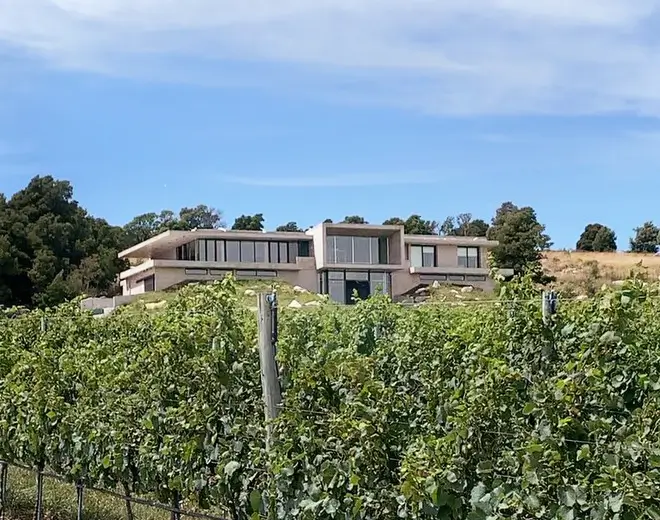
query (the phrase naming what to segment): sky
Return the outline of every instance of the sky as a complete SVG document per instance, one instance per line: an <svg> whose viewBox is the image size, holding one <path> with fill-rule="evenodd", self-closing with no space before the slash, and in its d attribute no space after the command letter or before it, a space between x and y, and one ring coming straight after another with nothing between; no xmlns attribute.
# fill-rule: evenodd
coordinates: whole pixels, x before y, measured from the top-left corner
<svg viewBox="0 0 660 520"><path fill-rule="evenodd" d="M264 213L267 229L293 220L303 227L357 213L373 223L414 213L436 221L465 211L488 221L502 201L535 208L557 248L572 248L586 223L601 222L615 229L621 249L626 247L633 228L648 220L660 220L657 203L660 179L660 0L132 0L0 0L0 191L8 195L24 187L32 176L49 174L72 182L76 199L93 214L119 226L140 213L204 204L220 209L229 225L240 214Z"/></svg>

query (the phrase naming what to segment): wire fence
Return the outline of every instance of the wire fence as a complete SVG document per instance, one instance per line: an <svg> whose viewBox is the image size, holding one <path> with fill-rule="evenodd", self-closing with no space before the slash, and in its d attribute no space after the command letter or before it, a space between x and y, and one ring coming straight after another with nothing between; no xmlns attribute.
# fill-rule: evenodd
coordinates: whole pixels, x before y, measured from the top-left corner
<svg viewBox="0 0 660 520"><path fill-rule="evenodd" d="M161 513L161 515L148 514L144 516L150 519L159 519L182 520L186 518L192 518L204 520L229 520L225 517L203 512L182 509L180 497L176 495L171 506L158 501L129 495L110 490L87 485L81 482L72 483L70 480L51 472L35 469L22 465L5 461L0 461L0 520L14 520L15 518L25 518L25 511L15 511L22 509L16 505L16 496L10 475L11 468L33 475L35 484L34 497L34 504L32 518L36 520L48 520L52 518L63 519L62 512L46 512L45 480L49 479L76 490L74 513L76 520L87 520L91 518L107 518L107 512L96 512L95 516L88 515L85 506L85 501L89 491L123 501L125 511L123 515L115 514L114 518L125 518L129 520L139 520L134 511L132 505L142 506L153 512Z"/></svg>

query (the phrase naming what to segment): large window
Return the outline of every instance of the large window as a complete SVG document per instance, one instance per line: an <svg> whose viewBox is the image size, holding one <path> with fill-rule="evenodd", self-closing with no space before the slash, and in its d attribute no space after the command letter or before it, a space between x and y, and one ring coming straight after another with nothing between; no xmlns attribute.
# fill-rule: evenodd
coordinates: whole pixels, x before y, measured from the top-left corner
<svg viewBox="0 0 660 520"><path fill-rule="evenodd" d="M389 294L391 282L391 277L390 273L380 272L336 271L328 271L320 274L320 289L323 294L328 294L332 300L339 303L348 304L353 303L353 292L357 291L359 295L363 298L376 294Z"/></svg>
<svg viewBox="0 0 660 520"><path fill-rule="evenodd" d="M340 236L326 236L326 261L331 264L362 264L371 265L388 263L388 246L387 237L362 237Z"/></svg>
<svg viewBox="0 0 660 520"><path fill-rule="evenodd" d="M308 241L281 242L269 241L199 239L176 248L176 260L217 262L276 263L295 263L298 256L310 256L310 245Z"/></svg>
<svg viewBox="0 0 660 520"><path fill-rule="evenodd" d="M458 266L465 268L476 268L480 267L479 247L457 247L458 261Z"/></svg>
<svg viewBox="0 0 660 520"><path fill-rule="evenodd" d="M434 246L428 246L410 245L410 261L412 267L436 267L436 252Z"/></svg>

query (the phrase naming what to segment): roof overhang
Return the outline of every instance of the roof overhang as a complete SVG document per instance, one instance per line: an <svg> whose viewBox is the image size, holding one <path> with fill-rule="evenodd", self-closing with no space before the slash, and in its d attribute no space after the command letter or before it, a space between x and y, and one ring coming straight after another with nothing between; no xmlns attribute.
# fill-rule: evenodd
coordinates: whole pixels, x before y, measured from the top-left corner
<svg viewBox="0 0 660 520"><path fill-rule="evenodd" d="M327 236L373 236L391 236L399 233L403 233L403 226L393 225L354 224L338 223L324 223L323 226Z"/></svg>
<svg viewBox="0 0 660 520"><path fill-rule="evenodd" d="M312 237L301 232L275 232L241 231L214 229L200 229L193 231L185 231L171 230L164 232L119 253L118 258L151 258L169 251L197 239L253 240L258 241L311 241Z"/></svg>
<svg viewBox="0 0 660 520"><path fill-rule="evenodd" d="M405 235L404 240L406 244L417 245L448 245L472 247L481 247L492 248L499 245L499 241L488 240L481 237L465 237L449 236L427 235Z"/></svg>

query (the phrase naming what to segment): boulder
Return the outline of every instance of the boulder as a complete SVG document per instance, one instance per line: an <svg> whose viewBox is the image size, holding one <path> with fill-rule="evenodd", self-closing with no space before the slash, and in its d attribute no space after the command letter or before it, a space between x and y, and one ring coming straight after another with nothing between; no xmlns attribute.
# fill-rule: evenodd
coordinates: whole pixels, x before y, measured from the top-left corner
<svg viewBox="0 0 660 520"><path fill-rule="evenodd" d="M432 285L432 287L437 289L438 288L441 286L440 282L437 280L435 280Z"/></svg>
<svg viewBox="0 0 660 520"><path fill-rule="evenodd" d="M580 295L575 299L578 301L583 301L588 300L589 297L588 296L583 294L584 295Z"/></svg>
<svg viewBox="0 0 660 520"><path fill-rule="evenodd" d="M290 308L300 308L303 306L297 300L293 300L288 306Z"/></svg>
<svg viewBox="0 0 660 520"><path fill-rule="evenodd" d="M148 310L153 310L160 309L166 306L167 305L167 301L163 300L162 301L156 302L150 302L145 304L145 308Z"/></svg>
<svg viewBox="0 0 660 520"><path fill-rule="evenodd" d="M293 290L295 293L304 294L310 292L304 288L300 286L294 286Z"/></svg>
<svg viewBox="0 0 660 520"><path fill-rule="evenodd" d="M255 291L252 289L246 289L244 293L245 296L251 296L249 297L256 296L256 291Z"/></svg>
<svg viewBox="0 0 660 520"><path fill-rule="evenodd" d="M625 280L617 280L612 282L612 285L615 286L619 287L624 285L625 284Z"/></svg>
<svg viewBox="0 0 660 520"><path fill-rule="evenodd" d="M463 287L461 290L462 293L469 293L473 292L474 288L471 286L465 286L467 287Z"/></svg>
<svg viewBox="0 0 660 520"><path fill-rule="evenodd" d="M321 302L317 301L310 301L305 304L305 306L310 307L319 307L323 304Z"/></svg>

